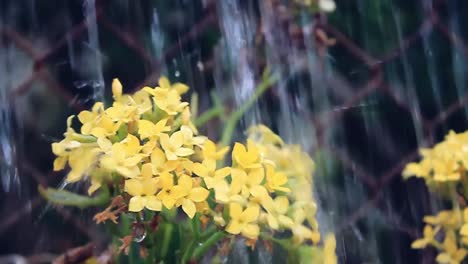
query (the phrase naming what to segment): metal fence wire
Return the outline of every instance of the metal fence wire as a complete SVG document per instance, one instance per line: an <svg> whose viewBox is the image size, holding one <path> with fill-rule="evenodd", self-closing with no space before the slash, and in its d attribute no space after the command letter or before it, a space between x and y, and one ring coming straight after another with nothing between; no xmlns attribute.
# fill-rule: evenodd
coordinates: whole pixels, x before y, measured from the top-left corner
<svg viewBox="0 0 468 264"><path fill-rule="evenodd" d="M287 24L291 40L307 41L303 33L310 29L315 38L315 51L323 65L332 65L333 72L326 82L330 86L336 84L343 86L337 93L346 94L326 111L311 113L307 117L315 129L317 148L338 164L341 185L352 184L359 187L363 194L352 207L345 210L347 215L335 220L335 231L342 242L339 246L341 259L347 262L368 257L352 252L354 247L365 247L366 242L357 238L360 234L352 234L358 245L350 245L346 238L349 232L364 232L361 225L378 210L393 233L393 240L400 244L390 251L400 256L395 259L403 263L411 261L433 262L434 252L429 249L420 253L410 249L410 242L421 234L422 216L431 213L432 204L423 183L415 180L405 181L401 180L401 172L406 163L418 159L418 147L431 145L440 140L449 129L464 130L467 124L466 115L468 96L466 92L466 70L463 63L467 61L468 47L460 28L453 25L463 21L463 11L468 7L460 1L416 1L405 10L396 10L403 7L382 0L382 9L393 12L389 15L381 15L382 20L373 22L391 26L396 33L387 32L387 26L374 34L371 16L356 11L360 5L372 5L365 1L337 1L338 10L327 19L324 15L316 16L311 27L301 26L291 20ZM7 71L12 74L1 78L16 78L10 67L27 67L30 75L4 83L10 112L14 118L24 117L25 111L31 111L33 122L16 119L11 137L16 143L16 160L23 195L9 193L4 190L2 194L0 226L2 253L38 254L42 250L65 250L74 246L83 238L95 238L95 228L87 222L81 212L79 217L68 208L53 209L67 224L63 231L57 231L52 223L43 228L43 213L50 214L45 201L38 196L34 186L56 184L60 178L58 174L51 171L52 157L40 121L34 117L34 105L25 106L39 83L46 87L45 94L54 94L45 100L47 106L54 100L63 101L70 107L64 112L75 113L88 107L90 103L79 99L83 91L72 87L56 64L85 39L89 37L89 31L97 29L100 34L100 60L119 61L117 57L124 52L132 53L133 61L123 61L109 74L122 75L133 91L145 84L154 83L164 67L168 68L175 59L184 59L184 52L198 50L197 56L203 60L203 76L211 76L215 65L212 51L202 50L200 43L207 40L206 35L219 30L218 1L208 1L190 5L190 26L179 30L172 45L168 45L155 57L154 47L148 47L147 34L137 31L132 25L145 22L152 15L144 15L150 4L146 2L128 4L129 12L136 11L126 22L119 21L118 14L112 12L113 1L96 1L91 18L84 16L67 21L71 26L62 28L60 37L50 33L47 28L52 22L44 20L45 28L26 29L20 24L6 23L7 15L0 27L0 33L4 56L7 50L14 49L21 59L3 58ZM37 244L57 236L65 239L67 228L78 232L70 232L65 243L53 243L47 246ZM336 144L327 143L327 134L341 133ZM319 184L317 193L331 198L328 187ZM60 4L56 10L73 12L73 3L68 6ZM138 74L126 67L126 63L140 64ZM45 47L36 41L42 36L52 41ZM428 46L439 47L439 54L428 54ZM372 118L372 103L377 104L379 113ZM62 115L54 128L58 129L64 124ZM278 3L271 1L272 8L279 12ZM265 32L259 29L256 37L260 40ZM418 66L428 69L425 74L419 73ZM411 12L421 12L417 18L411 18ZM113 53L101 53L107 49L119 49ZM58 13L49 20L65 18ZM376 46L381 45L384 52L375 52ZM35 153L50 153L39 159ZM351 199L345 189L343 199ZM266 95L273 98L277 95L272 91ZM201 78L190 76L193 83ZM188 62L192 68L192 58L185 58ZM55 113L47 111L46 119ZM21 61L30 61L27 65L20 65ZM200 95L208 91L198 88ZM364 117L371 114L371 123ZM359 109L367 105L371 110ZM108 81L115 76L105 76ZM419 83L427 88L418 88ZM382 240L386 237L374 235ZM320 198L327 205L326 198ZM378 38L375 45L373 38Z"/></svg>

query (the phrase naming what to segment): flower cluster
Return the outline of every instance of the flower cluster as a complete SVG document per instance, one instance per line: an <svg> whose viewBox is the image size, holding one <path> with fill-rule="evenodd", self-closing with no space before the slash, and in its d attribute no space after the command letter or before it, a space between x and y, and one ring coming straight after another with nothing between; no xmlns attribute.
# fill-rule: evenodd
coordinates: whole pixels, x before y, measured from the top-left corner
<svg viewBox="0 0 468 264"><path fill-rule="evenodd" d="M416 240L411 244L412 248L419 249L430 246L436 248L439 252L436 259L438 263L461 263L466 257L468 253L467 249L468 245L468 208L466 202L468 197L467 180L465 167L468 163L468 132L458 133L450 131L443 142L436 144L433 148L420 150L423 158L420 162L408 163L403 172L403 176L407 178L413 176L421 178L425 180L426 184L443 198L457 198L451 200L453 209L440 211L436 215L423 217L425 225L422 238Z"/></svg>
<svg viewBox="0 0 468 264"><path fill-rule="evenodd" d="M426 224L423 233L423 237L414 241L411 246L415 249L420 249L429 246L435 247L440 252L437 256L436 260L440 263L448 263L452 264L456 263L460 263L466 258L468 251L465 249L468 244L468 208L461 213L459 210L445 210L440 212L434 216L428 216L424 217L424 221Z"/></svg>
<svg viewBox="0 0 468 264"><path fill-rule="evenodd" d="M406 167L403 173L404 177L414 176L423 178L430 186L438 183L449 182L454 182L462 180L465 176L465 167L468 163L468 132L461 133L457 133L450 131L443 142L436 144L433 148L427 149L421 149L421 154L423 158L419 163L409 163Z"/></svg>
<svg viewBox="0 0 468 264"><path fill-rule="evenodd" d="M308 154L303 151L299 145L286 145L279 136L275 134L267 127L262 125L258 125L250 128L248 132L249 139L259 150L263 157L276 167L266 165L266 186L269 191L278 191L281 195L277 195L273 203L268 199L265 203L265 209L267 214L263 214L267 220L269 227L275 230L277 229L277 222L282 223L282 227L291 230L293 234L293 241L297 243L301 243L305 240L309 240L315 243L320 240L320 234L318 231L318 224L315 218L317 207L312 192L313 183L312 178L315 166L313 161ZM278 222L273 218L271 206L277 209L275 213L278 214Z"/></svg>
<svg viewBox="0 0 468 264"><path fill-rule="evenodd" d="M293 244L319 243L320 235L315 215L317 209L312 192L312 176L314 169L314 162L299 146L286 144L267 127L260 125L250 128L246 143L235 143L229 156L229 146L220 146L206 137L200 135L192 120L189 103L182 101L182 95L188 91L188 87L180 83L171 84L167 78L161 77L156 88L146 87L132 95L122 94L123 87L117 79L113 80L112 88L114 103L106 108L103 103L97 101L90 111L83 111L76 116L81 124L79 133L73 127L74 116L69 117L64 140L52 144L53 152L57 157L54 163L54 170L63 170L68 163L70 170L65 180L72 182L88 179L91 183L88 190L89 196L103 187L113 186L114 194L123 196L129 212L138 213L143 211L160 212L180 208L191 220L197 214L228 234L244 236L248 241L256 241L262 233L271 235L278 231L290 231ZM335 242L328 242L327 259L333 259ZM230 160L230 166L224 165Z"/></svg>

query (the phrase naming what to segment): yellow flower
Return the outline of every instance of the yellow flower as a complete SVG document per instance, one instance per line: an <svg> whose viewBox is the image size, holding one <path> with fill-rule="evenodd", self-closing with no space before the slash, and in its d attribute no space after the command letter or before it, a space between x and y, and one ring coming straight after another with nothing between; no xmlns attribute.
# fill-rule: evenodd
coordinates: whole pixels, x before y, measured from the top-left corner
<svg viewBox="0 0 468 264"><path fill-rule="evenodd" d="M192 175L193 167L194 162L189 159L185 158L179 158L177 161L177 165L175 171L176 171L176 175L184 175L182 174Z"/></svg>
<svg viewBox="0 0 468 264"><path fill-rule="evenodd" d="M320 239L320 233L315 230L313 230L303 224L306 219L306 212L301 208L296 208L296 209L293 214L293 220L294 222L291 228L291 230L293 234L293 242L297 245L309 240L313 242L314 243L318 243Z"/></svg>
<svg viewBox="0 0 468 264"><path fill-rule="evenodd" d="M54 170L57 171L63 169L68 159L68 157L73 150L79 148L82 144L76 140L72 140L68 138L66 138L60 142L56 142L52 143L52 152L59 157L54 161Z"/></svg>
<svg viewBox="0 0 468 264"><path fill-rule="evenodd" d="M124 103L118 102L114 102L113 105L105 110L105 113L110 119L118 124L125 123L129 123L140 119L140 114L137 107L131 103L131 101Z"/></svg>
<svg viewBox="0 0 468 264"><path fill-rule="evenodd" d="M76 149L83 147L93 147L94 144L83 143L77 140L89 141L90 140L94 142L95 138L90 136L82 136L81 134L77 134L71 126L74 116L72 115L67 118L67 129L64 134L65 138L61 141L52 143L51 148L52 146L52 152L58 157L54 161L53 167L54 171L62 170L65 166L70 156L74 151Z"/></svg>
<svg viewBox="0 0 468 264"><path fill-rule="evenodd" d="M250 169L247 174L243 169L233 168L231 171L232 180L231 185L231 189L233 193L237 193L241 192L242 196L247 198L249 195L258 196L258 194L267 194L266 188L262 184L264 177L264 169L262 167L254 169Z"/></svg>
<svg viewBox="0 0 468 264"><path fill-rule="evenodd" d="M425 221L423 222L433 225L440 225L446 228L451 229L458 228L462 222L461 213L457 210L444 210L439 212L436 216L425 216L423 220Z"/></svg>
<svg viewBox="0 0 468 264"><path fill-rule="evenodd" d="M465 165L468 161L468 133L466 132L458 134L452 131L450 131L443 141L437 144L431 149L421 149L420 153L423 158L420 162L416 163L415 162L407 164L403 172L403 176L406 178L411 176L424 177L428 184L459 181L465 173Z"/></svg>
<svg viewBox="0 0 468 264"><path fill-rule="evenodd" d="M161 145L165 152L166 156L168 160L177 160L178 157L184 157L192 155L194 153L193 149L182 147L184 141L184 136L181 131L174 132L170 137L166 134L161 134L160 137L160 141Z"/></svg>
<svg viewBox="0 0 468 264"><path fill-rule="evenodd" d="M238 194L239 190L234 189L225 181L227 180L220 180L213 188L215 192L215 198L216 202L222 204L226 204L232 202L243 204L246 202L246 199Z"/></svg>
<svg viewBox="0 0 468 264"><path fill-rule="evenodd" d="M116 78L114 78L112 84L112 89L113 97L116 101L117 100L122 96L122 91L123 87L120 81Z"/></svg>
<svg viewBox="0 0 468 264"><path fill-rule="evenodd" d="M224 147L219 150L217 150L217 148L216 144L212 141L208 139L204 142L203 149L203 159L206 160L213 160L215 161L223 159L225 155L229 150L229 147Z"/></svg>
<svg viewBox="0 0 468 264"><path fill-rule="evenodd" d="M151 164L147 163L142 166L142 174L140 178L130 179L125 181L125 191L133 197L129 200L128 210L132 212L138 212L146 208L153 211L162 211L162 203L155 195L159 188L159 178L152 178Z"/></svg>
<svg viewBox="0 0 468 264"><path fill-rule="evenodd" d="M428 162L424 162L418 163L413 162L406 165L406 166L402 173L405 178L407 178L411 176L421 177L425 177L429 175L431 169Z"/></svg>
<svg viewBox="0 0 468 264"><path fill-rule="evenodd" d="M462 237L462 242L466 245L468 245L468 208L465 208L463 211L463 222L464 222L459 232L461 232L460 233Z"/></svg>
<svg viewBox="0 0 468 264"><path fill-rule="evenodd" d="M157 148L155 148L151 154L151 161L153 172L153 174L158 175L165 173L171 172L171 171L175 170L178 165L179 162L175 160L169 161L166 159L166 155L165 154L161 149Z"/></svg>
<svg viewBox="0 0 468 264"><path fill-rule="evenodd" d="M193 147L193 145L200 146L202 146L207 138L204 136L194 136L192 129L190 127L183 125L182 125L180 129L184 137L183 141L183 145L190 147Z"/></svg>
<svg viewBox="0 0 468 264"><path fill-rule="evenodd" d="M163 205L168 209L174 208L173 207L176 202L181 196L180 188L176 188L175 189L176 185L174 185L174 180L173 176L169 173L164 173L160 175L160 179L161 191L157 194L157 198L161 200Z"/></svg>
<svg viewBox="0 0 468 264"><path fill-rule="evenodd" d="M283 140L269 128L267 126L260 124L261 125L251 126L248 130L248 135L249 139L262 144L270 144L274 145L281 146L284 144Z"/></svg>
<svg viewBox="0 0 468 264"><path fill-rule="evenodd" d="M266 219L269 227L277 231L280 227L292 227L294 223L292 219L285 215L289 208L289 201L287 197L283 196L278 196L280 197L276 197L274 201L263 202L262 205L267 211L266 215Z"/></svg>
<svg viewBox="0 0 468 264"><path fill-rule="evenodd" d="M78 119L82 124L81 129L81 133L85 135L92 135L96 137L103 137L107 136L114 135L118 129L120 125L119 123L115 123L104 111L104 107L102 103L98 102L93 106L92 111L83 111L78 114Z"/></svg>
<svg viewBox="0 0 468 264"><path fill-rule="evenodd" d="M423 234L423 238L418 239L414 241L411 245L412 248L415 249L419 249L427 247L427 245L430 245L434 240L435 235L437 234L440 229L440 227L438 227L434 230L430 225L426 225L424 228Z"/></svg>
<svg viewBox="0 0 468 264"><path fill-rule="evenodd" d="M152 138L150 139L155 139L159 138L162 133L171 131L170 130L170 126L166 126L168 119L166 119L168 118L162 119L155 124L153 122L146 120L138 120L138 135L139 133L141 139Z"/></svg>
<svg viewBox="0 0 468 264"><path fill-rule="evenodd" d="M465 258L467 254L467 251L463 248L458 248L456 238L454 233L452 232L447 232L443 243L443 248L444 252L440 253L436 258L436 261L440 263L458 264L462 262Z"/></svg>
<svg viewBox="0 0 468 264"><path fill-rule="evenodd" d="M69 182L74 182L78 181L82 179L84 175L90 173L92 168L96 165L98 155L100 152L98 148L78 148L71 152L69 156L68 161L70 167L70 171L67 176L66 180Z"/></svg>
<svg viewBox="0 0 468 264"><path fill-rule="evenodd" d="M202 177L208 189L212 189L213 188L222 181L223 181L224 178L230 174L230 169L229 167L225 167L218 170L216 170L216 162L213 160L205 160L201 163L194 163L193 166L193 172L199 176Z"/></svg>
<svg viewBox="0 0 468 264"><path fill-rule="evenodd" d="M260 154L257 147L255 145L252 141L248 140L247 145L247 149L243 144L239 143L235 143L233 150L232 155L233 160L236 161L237 164L243 168L247 169L252 168L259 168L261 167L260 160Z"/></svg>
<svg viewBox="0 0 468 264"><path fill-rule="evenodd" d="M94 168L91 172L89 177L91 182L91 184L89 188L88 189L88 195L91 195L102 186L102 182L107 178L109 178L108 171L102 168Z"/></svg>
<svg viewBox="0 0 468 264"><path fill-rule="evenodd" d="M232 203L229 205L230 221L226 229L227 232L235 235L240 233L244 236L250 239L256 239L259 234L259 227L256 221L259 215L259 207L250 205L244 211L240 204L236 203Z"/></svg>
<svg viewBox="0 0 468 264"><path fill-rule="evenodd" d="M186 85L182 83L175 83L171 85L171 84L168 78L164 76L161 76L158 82L160 88L169 90L172 89L176 91L180 95L185 94L189 89L190 88Z"/></svg>
<svg viewBox="0 0 468 264"><path fill-rule="evenodd" d="M283 173L275 171L274 167L270 165L266 165L266 185L269 191L274 192L272 191L290 192L289 188L282 186L286 184L287 184L288 180L287 176Z"/></svg>
<svg viewBox="0 0 468 264"><path fill-rule="evenodd" d="M193 181L191 177L187 175L182 175L178 180L178 188L174 188L174 192L176 192L178 197L180 197L176 202L176 206L182 206L183 211L191 218L195 215L196 209L196 204L194 203L199 203L205 201L209 194L209 191L202 187L193 187Z"/></svg>
<svg viewBox="0 0 468 264"><path fill-rule="evenodd" d="M328 234L325 239L324 244L324 248L323 252L324 256L324 264L337 264L338 262L337 257L335 252L336 248L336 240L334 235L332 234Z"/></svg>
<svg viewBox="0 0 468 264"><path fill-rule="evenodd" d="M169 89L158 87L154 89L149 87L145 87L142 89L153 96L153 100L156 106L171 116L181 113L188 104L187 102L181 102L181 98L179 93L174 89Z"/></svg>
<svg viewBox="0 0 468 264"><path fill-rule="evenodd" d="M195 125L193 124L191 116L190 107L186 106L182 112L181 115L181 124L187 126L192 130L194 134L198 134L198 131Z"/></svg>
<svg viewBox="0 0 468 264"><path fill-rule="evenodd" d="M137 113L141 114L140 115L145 113L149 111L153 108L152 101L150 97L146 91L140 90L141 91L137 91L134 95L130 97L131 96L128 97L130 102L128 102L137 108Z"/></svg>
<svg viewBox="0 0 468 264"><path fill-rule="evenodd" d="M109 151L102 157L100 162L102 166L110 171L116 171L120 174L128 178L133 178L137 176L140 172L138 165L143 157L139 152L141 148L140 144L139 139L129 133L126 138L122 142L116 143L111 146ZM109 145L110 142L107 140L103 140L103 142L107 141Z"/></svg>

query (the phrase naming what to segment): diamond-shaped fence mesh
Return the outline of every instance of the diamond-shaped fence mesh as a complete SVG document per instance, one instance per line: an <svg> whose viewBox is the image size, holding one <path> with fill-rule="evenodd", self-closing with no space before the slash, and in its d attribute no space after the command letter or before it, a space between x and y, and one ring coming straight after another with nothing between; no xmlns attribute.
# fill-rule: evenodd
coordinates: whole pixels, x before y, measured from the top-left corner
<svg viewBox="0 0 468 264"><path fill-rule="evenodd" d="M333 102L328 111L305 111L304 115L314 127L318 150L339 165L341 178L338 182L345 186L343 194L334 189L319 190L325 185L317 185L318 194L330 192L339 199L355 199L346 193L346 186L355 185L362 189L363 196L357 199L351 208L345 206L346 216L336 220L335 232L364 232L355 226L379 210L386 224L403 237L399 249L392 251L404 258L417 254L409 248L409 242L420 234L420 223L417 218L431 211L426 190L419 181L401 181L401 172L406 163L418 158L418 147L434 145L449 129L466 130L466 111L468 102L466 71L459 66L468 60L468 44L454 25L453 14L447 13L451 1L438 1L427 8L415 27L398 25L397 11L393 10L392 20L374 21L391 27L381 27L381 32L365 31L367 21L359 21L362 32L356 32L355 20L366 15L353 9L360 7L345 1L337 1L339 13L328 22L324 16L316 17L312 28L303 27L299 32L311 30L316 37L314 51L318 54L319 64L331 63L334 70L327 80L328 87L336 85L337 94L346 94ZM175 28L175 42L163 47L148 46L152 38L172 33L155 31L154 23L162 23L163 13L155 22L151 3L129 4L116 10L109 7L111 1L97 1L92 18L86 16L66 22L59 37L49 33L47 28L25 30L22 26L5 23L0 27L0 33L5 59L11 64L19 64L24 68L19 74L6 65L5 88L7 92L8 111L17 120L12 138L16 141L16 162L23 192L20 197L3 192L0 226L1 241L2 253L21 252L31 254L43 250L66 250L82 237L93 238L95 228L84 219L89 216L62 208L53 211L65 218L66 225L54 230L54 224L42 228L44 214L50 214L47 203L37 196L34 186L58 183L60 174L51 172L51 156L36 157L48 152L50 141L46 126L54 128L54 136L59 138L65 115L59 115L52 109L65 109L71 114L89 107L91 100L86 100L89 92L70 87L70 73L62 69L61 63L74 70L79 61L60 61L72 53L82 53L68 58L79 60L86 50L109 68L111 76L105 76L106 83L115 76L121 76L129 93L147 84L154 84L162 72L179 71L172 65L177 60L187 61L187 65L197 67L198 73L184 76L203 98L208 91L200 86L214 86L214 81L209 79L197 85L192 85L216 72L216 57L202 45L220 31L217 3L207 0L205 6L194 4L187 10L178 10L174 16L190 16L190 26L171 25ZM36 238L46 241L55 235L63 239L70 228L81 233L71 232L65 243L55 244L56 248L37 246ZM90 26L99 31L100 51L86 45L91 30ZM442 65L430 61L438 56L452 57L451 65ZM426 54L434 51L426 47L432 43L442 43L439 49L449 48L448 52L441 51L437 54ZM340 247L342 258L356 246L347 245L344 238ZM148 20L152 22L151 32L138 32L137 25L146 25ZM383 38L377 43L384 47L377 52L371 41L377 36ZM322 36L337 40L335 44L327 47ZM47 36L49 44L36 43L41 34ZM418 73L419 64L427 64L428 73ZM44 118L50 118L58 124L42 124ZM42 116L27 117L26 113L35 113ZM258 29L257 38L261 38L264 32ZM412 198L418 199L416 205L408 200ZM280 96L272 91L267 97ZM43 111L34 107L53 108ZM51 19L67 19L54 15ZM124 52L132 55L119 58ZM330 144L330 135L337 139ZM418 6L427 6L423 0ZM350 22L335 23L341 19ZM431 261L427 256L420 260ZM419 84L427 86L424 91ZM71 10L60 6L60 10ZM36 97L47 95L47 99ZM95 25L89 22L95 18ZM10 238L17 235L22 238Z"/></svg>

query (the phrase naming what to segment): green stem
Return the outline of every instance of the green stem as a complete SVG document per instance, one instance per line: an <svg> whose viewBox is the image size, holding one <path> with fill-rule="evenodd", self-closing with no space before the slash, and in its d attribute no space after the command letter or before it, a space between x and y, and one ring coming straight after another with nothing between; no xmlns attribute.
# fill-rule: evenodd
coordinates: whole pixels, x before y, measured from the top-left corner
<svg viewBox="0 0 468 264"><path fill-rule="evenodd" d="M213 225L209 227L201 234L200 238L201 240L205 240L209 237L213 235L217 230L217 227Z"/></svg>
<svg viewBox="0 0 468 264"><path fill-rule="evenodd" d="M220 240L226 236L226 233L223 231L218 231L212 235L205 241L200 244L193 252L192 257L191 259L196 260L197 260L204 254L213 246Z"/></svg>
<svg viewBox="0 0 468 264"><path fill-rule="evenodd" d="M287 250L287 249L291 248L291 245L286 241L280 240L282 239L275 238L269 235L264 234L260 234L260 237L266 240L268 240L275 243L279 245L285 249Z"/></svg>
<svg viewBox="0 0 468 264"><path fill-rule="evenodd" d="M224 109L221 107L216 107L216 106L208 110L202 114L194 121L194 125L197 127L201 127L202 126L209 121L214 118L219 116L223 113Z"/></svg>
<svg viewBox="0 0 468 264"><path fill-rule="evenodd" d="M226 146L230 144L232 139L233 133L236 126L241 117L253 106L257 99L273 85L277 80L277 79L272 76L267 76L257 87L254 93L250 99L246 102L242 105L241 105L239 109L233 113L232 113L227 122L221 138L221 145Z"/></svg>
<svg viewBox="0 0 468 264"><path fill-rule="evenodd" d="M166 256L168 252L171 239L173 231L173 225L169 223L164 223L163 243L161 247L161 257L164 259Z"/></svg>
<svg viewBox="0 0 468 264"><path fill-rule="evenodd" d="M198 239L200 235L200 227L199 223L200 223L199 217L199 213L196 213L191 221L191 225L192 231L194 235L195 239Z"/></svg>
<svg viewBox="0 0 468 264"><path fill-rule="evenodd" d="M189 245L185 251L181 260L181 264L183 264L187 263L190 259L194 251L194 249L196 245L196 239L194 238L190 241Z"/></svg>
<svg viewBox="0 0 468 264"><path fill-rule="evenodd" d="M190 103L190 111L193 117L197 117L198 115L199 100L198 93L194 92L193 94L192 92Z"/></svg>

